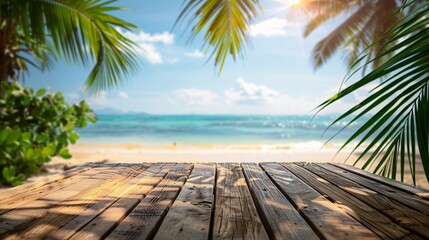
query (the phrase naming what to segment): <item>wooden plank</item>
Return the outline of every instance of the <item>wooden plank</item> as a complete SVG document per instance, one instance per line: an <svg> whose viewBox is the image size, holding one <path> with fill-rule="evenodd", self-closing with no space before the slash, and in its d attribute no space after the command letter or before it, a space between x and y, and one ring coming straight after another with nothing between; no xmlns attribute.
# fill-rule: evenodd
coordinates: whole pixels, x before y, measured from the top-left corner
<svg viewBox="0 0 429 240"><path fill-rule="evenodd" d="M167 173L175 164L168 164L156 163L148 169L130 182L126 193L122 195L122 190L116 191L107 198L101 202L99 202L71 221L58 231L49 236L50 239L67 239L73 236L73 239L91 239L100 238L111 230L128 215L131 211L154 187L160 183Z"/></svg>
<svg viewBox="0 0 429 240"><path fill-rule="evenodd" d="M380 238L356 220L344 212L334 204L282 166L276 163L263 163L261 166L271 178L278 187L309 221L313 227L315 229L326 239L378 239Z"/></svg>
<svg viewBox="0 0 429 240"><path fill-rule="evenodd" d="M23 192L11 197L2 200L0 204L0 215L5 213L13 209L47 195L48 194L59 190L80 180L83 172L92 174L98 170L96 169L99 164L94 165L89 165L75 172L70 173L67 178L59 179L47 183L43 182L40 184L35 183L36 188L33 187L23 188L18 192L23 191ZM36 186L41 185L38 187Z"/></svg>
<svg viewBox="0 0 429 240"><path fill-rule="evenodd" d="M214 179L215 166L210 164L196 164L190 178L186 181L191 168L190 164L179 164L172 171L168 172L175 164L155 165L143 172L136 172L141 165L97 165L79 173L52 181L36 184L14 193L8 192L10 199L0 199L0 211L6 211L0 217L0 239L89 239L110 237L110 239L126 238L157 239L175 238L180 239L205 239L242 238L246 239L291 238L310 238L302 232L291 237L297 230L287 228L280 234L274 235L275 230L280 232L278 225L284 226L282 211L291 223L291 215L284 212L292 211L312 228L314 238L319 237L323 239L369 239L374 238L369 229L384 239L426 239L429 234L429 223L427 202L421 194L420 190L384 183L381 179L373 178L341 166L321 164L299 165L282 164L286 167L271 163L261 164L263 170L255 164L247 163L241 168L239 164L219 164L219 168L216 172L218 179ZM216 181L215 191L216 195L213 200L213 191L214 181ZM298 226L291 227L302 227L301 223L295 222Z"/></svg>
<svg viewBox="0 0 429 240"><path fill-rule="evenodd" d="M304 181L313 188L333 202L345 212L356 219L383 239L421 239L409 231L397 225L389 218L354 196L341 189L315 174L295 164L282 164L285 168Z"/></svg>
<svg viewBox="0 0 429 240"><path fill-rule="evenodd" d="M429 217L428 217L420 212L369 189L338 175L337 173L329 171L315 164L308 164L304 167L323 178L364 202L366 203L383 214L389 217L400 226L418 234L421 236L429 236Z"/></svg>
<svg viewBox="0 0 429 240"><path fill-rule="evenodd" d="M178 163L168 174L164 180L145 198L135 207L132 211L106 239L145 239L152 238L156 232L169 207L171 206L188 176L192 168L191 164Z"/></svg>
<svg viewBox="0 0 429 240"><path fill-rule="evenodd" d="M96 169L100 172L96 174L87 175L88 172L80 174L81 180L58 191L49 194L41 198L23 205L0 216L0 236L9 231L12 230L20 225L42 216L47 212L49 208L53 207L59 204L63 201L83 191L103 182L111 176L111 172L109 170L113 166L108 166L104 167L99 167Z"/></svg>
<svg viewBox="0 0 429 240"><path fill-rule="evenodd" d="M0 196L2 196L2 199L0 199L0 206L6 203L3 203L13 197L18 196L18 198L24 194L28 194L28 192L32 191L37 190L43 186L47 185L54 184L59 181L69 178L76 175L100 165L100 163L96 163L90 162L91 163L86 163L81 166L74 168L64 172L38 181L34 183L26 184L11 188L10 189L0 190Z"/></svg>
<svg viewBox="0 0 429 240"><path fill-rule="evenodd" d="M215 204L212 235L212 239L269 239L258 213L253 201L241 168L238 163L233 163L229 164L224 163L218 164L217 171L217 180L215 198Z"/></svg>
<svg viewBox="0 0 429 240"><path fill-rule="evenodd" d="M374 174L371 173L355 167L349 165L338 163L330 163L330 164L338 167L348 171L378 182L385 184L398 189L415 195L427 200L429 200L429 191L428 191L406 184L378 175Z"/></svg>
<svg viewBox="0 0 429 240"><path fill-rule="evenodd" d="M406 193L388 185L367 178L353 173L333 165L327 164L318 164L318 165L343 177L353 181L357 183L381 194L397 201L422 213L427 215L429 220L429 202L415 195L410 194Z"/></svg>
<svg viewBox="0 0 429 240"><path fill-rule="evenodd" d="M162 240L171 238L173 235L175 240L202 239L208 239L209 235L211 215L214 198L214 193L213 195L215 181L216 165L208 163L196 163L188 179L168 212L156 234L154 239Z"/></svg>
<svg viewBox="0 0 429 240"><path fill-rule="evenodd" d="M55 231L80 214L87 208L88 208L105 197L116 188L121 186L147 168L147 166L140 164L121 164L112 170L113 176L90 189L81 192L53 207L43 216L34 221L29 224L23 224L13 230L13 235L11 232L7 235L7 239L42 239L51 232Z"/></svg>
<svg viewBox="0 0 429 240"><path fill-rule="evenodd" d="M255 163L243 163L242 166L250 191L253 195L253 198L258 208L269 236L273 239L320 239L313 230L297 211L294 207L274 184L260 167Z"/></svg>

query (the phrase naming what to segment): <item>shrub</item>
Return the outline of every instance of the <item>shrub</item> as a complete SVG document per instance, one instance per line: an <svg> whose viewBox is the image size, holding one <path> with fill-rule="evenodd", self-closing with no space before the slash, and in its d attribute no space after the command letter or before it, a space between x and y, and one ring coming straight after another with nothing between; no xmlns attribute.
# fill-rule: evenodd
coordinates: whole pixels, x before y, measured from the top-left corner
<svg viewBox="0 0 429 240"><path fill-rule="evenodd" d="M15 186L23 183L26 178L32 174L39 173L44 163L49 162L53 156L60 156L66 160L72 157L68 149L69 143L74 144L79 136L73 129L85 127L89 121L95 123L95 115L85 101L70 106L64 99L61 92L54 93L50 90L47 94L45 89L40 89L35 93L30 87L23 88L18 82L3 82L0 89L0 183L2 184Z"/></svg>

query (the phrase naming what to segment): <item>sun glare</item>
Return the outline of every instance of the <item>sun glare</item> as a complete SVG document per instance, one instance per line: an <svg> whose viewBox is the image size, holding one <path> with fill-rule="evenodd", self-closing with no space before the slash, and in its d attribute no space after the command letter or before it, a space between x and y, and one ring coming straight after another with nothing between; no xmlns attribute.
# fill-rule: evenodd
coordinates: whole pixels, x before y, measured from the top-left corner
<svg viewBox="0 0 429 240"><path fill-rule="evenodd" d="M290 11L295 8L299 8L304 4L305 6L305 0L272 0L272 1L277 3L277 7L276 5L273 9L270 9L267 11L264 12L269 12L272 14L276 14L288 12L292 12Z"/></svg>
<svg viewBox="0 0 429 240"><path fill-rule="evenodd" d="M300 0L289 0L290 4L290 5L295 6L299 4L300 2Z"/></svg>

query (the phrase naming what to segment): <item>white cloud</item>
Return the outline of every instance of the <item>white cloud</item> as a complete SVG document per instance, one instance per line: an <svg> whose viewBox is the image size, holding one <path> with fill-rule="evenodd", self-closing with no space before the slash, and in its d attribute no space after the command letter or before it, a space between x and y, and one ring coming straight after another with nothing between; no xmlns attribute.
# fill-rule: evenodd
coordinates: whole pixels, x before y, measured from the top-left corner
<svg viewBox="0 0 429 240"><path fill-rule="evenodd" d="M68 93L66 96L73 100L79 99L80 98L80 94L76 93Z"/></svg>
<svg viewBox="0 0 429 240"><path fill-rule="evenodd" d="M158 50L156 44L162 44L169 45L174 44L175 40L175 35L168 32L164 32L160 33L150 34L143 31L138 32L124 31L120 28L116 28L116 30L126 37L138 44L138 48L136 50L139 54L149 62L153 64L159 64L163 63L162 56Z"/></svg>
<svg viewBox="0 0 429 240"><path fill-rule="evenodd" d="M107 93L106 91L102 91L96 95L90 97L86 99L87 103L92 107L96 107L105 106L109 105L109 102L107 97Z"/></svg>
<svg viewBox="0 0 429 240"><path fill-rule="evenodd" d="M173 44L175 41L175 35L167 32L158 33L152 34L146 33L143 31L137 32L137 33L129 31L123 31L119 28L116 29L123 35L131 40L135 42L141 43L142 42L150 43L154 43Z"/></svg>
<svg viewBox="0 0 429 240"><path fill-rule="evenodd" d="M226 99L226 104L256 104L267 103L269 104L274 102L274 97L278 96L278 92L266 86L262 85L258 85L254 83L248 82L241 78L236 79L236 87L224 91L224 95Z"/></svg>
<svg viewBox="0 0 429 240"><path fill-rule="evenodd" d="M143 43L139 44L140 49L136 51L140 54L149 62L153 64L159 64L163 63L163 60L161 55L153 44L152 44Z"/></svg>
<svg viewBox="0 0 429 240"><path fill-rule="evenodd" d="M195 51L185 53L185 55L191 57L196 58L200 58L204 57L205 54L202 52L196 49L197 50L193 50Z"/></svg>
<svg viewBox="0 0 429 240"><path fill-rule="evenodd" d="M129 96L126 92L122 92L122 91L118 93L118 95L120 98L127 99L129 98Z"/></svg>
<svg viewBox="0 0 429 240"><path fill-rule="evenodd" d="M217 95L214 93L208 90L194 88L191 88L187 89L182 89L177 91L176 93L177 97L178 97L184 100L187 104L192 105L198 105L205 106L216 105Z"/></svg>
<svg viewBox="0 0 429 240"><path fill-rule="evenodd" d="M275 17L258 23L251 26L250 29L252 35L255 36L266 36L264 37L278 36L285 35L286 33L285 28L287 25L287 21L284 19L275 18Z"/></svg>
<svg viewBox="0 0 429 240"><path fill-rule="evenodd" d="M300 36L300 27L297 25L288 23L286 19L276 18L278 17L274 17L260 22L256 24L250 26L250 29L251 35L255 37L260 36L266 37L285 36Z"/></svg>

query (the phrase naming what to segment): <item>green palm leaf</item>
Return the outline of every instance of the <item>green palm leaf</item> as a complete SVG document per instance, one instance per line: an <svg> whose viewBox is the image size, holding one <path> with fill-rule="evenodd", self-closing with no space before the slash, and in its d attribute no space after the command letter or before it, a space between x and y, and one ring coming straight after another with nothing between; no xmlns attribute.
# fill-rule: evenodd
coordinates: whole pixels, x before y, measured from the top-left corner
<svg viewBox="0 0 429 240"><path fill-rule="evenodd" d="M213 48L212 55L215 59L215 66L219 66L219 73L223 67L228 54L232 56L235 61L238 56L243 56L244 48L244 44L249 38L249 27L253 22L258 13L261 9L259 5L259 0L187 0L180 14L176 23L182 22L185 18L189 18L188 24L192 26L192 30L191 39L196 37L200 33L204 32L204 39L206 46L205 52L210 48Z"/></svg>
<svg viewBox="0 0 429 240"><path fill-rule="evenodd" d="M354 133L346 142L342 148L354 141L358 141L353 152L365 142L370 141L356 161L355 164L361 161L368 152L371 156L363 163L363 170L372 167L374 172L396 180L398 173L403 182L406 163L410 169L414 183L415 181L417 152L420 154L420 159L429 182L429 155L428 151L429 123L429 9L429 2L421 4L421 1L411 1L405 8L414 8L414 10L396 24L386 33L386 37L369 46L362 56L352 63L356 66L361 64L360 70L375 61L380 61L379 65L366 75L320 105L319 110L326 108L346 96L374 82L380 83L378 87L372 91L366 99L339 117L334 123L348 117L352 117L348 126L368 113L374 113L371 118ZM376 56L371 58L369 62L363 62L366 57L371 56L375 45L380 45ZM348 78L352 78L359 70L355 70ZM389 60L384 61L380 60L385 58Z"/></svg>
<svg viewBox="0 0 429 240"><path fill-rule="evenodd" d="M317 43L312 52L312 59L316 68L320 67L332 57L338 50L343 50L349 66L357 59L358 53L364 50L371 43L379 39L378 44L371 45L371 54L367 55L367 61L371 60L374 54L380 57L372 62L373 67L379 66L388 56L381 57L377 55L380 50L386 43L382 41L385 32L398 21L403 12L393 15L400 7L397 0L352 0L348 1L330 0L303 0L293 9L296 11L301 11L310 13L310 20L305 27L304 36L307 37L317 28L328 21L344 15L348 17L343 22L324 38Z"/></svg>
<svg viewBox="0 0 429 240"><path fill-rule="evenodd" d="M110 12L123 9L112 5L116 1L84 0L4 0L0 2L1 27L12 26L18 32L35 42L37 46L33 46L31 50L35 51L41 45L51 50L45 54L56 55L64 58L68 61L78 62L86 66L95 63L85 84L88 89L95 92L116 86L136 68L136 56L133 43L118 32L114 27L120 27L128 29L135 28L132 24L112 16ZM39 61L43 64L45 59L40 53ZM31 47L27 41L22 44Z"/></svg>
<svg viewBox="0 0 429 240"><path fill-rule="evenodd" d="M317 43L313 50L312 57L315 66L318 67L322 66L345 42L349 40L350 37L354 32L359 31L359 28L362 24L372 12L374 7L372 3L369 2L360 8L351 16L343 23L326 37ZM356 44L360 44L359 42Z"/></svg>

